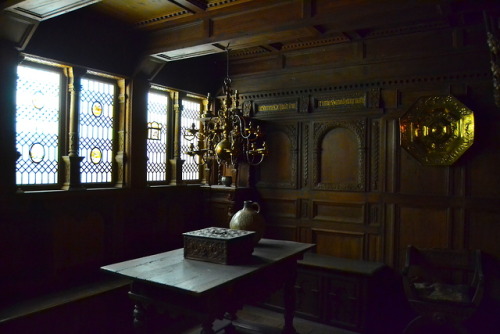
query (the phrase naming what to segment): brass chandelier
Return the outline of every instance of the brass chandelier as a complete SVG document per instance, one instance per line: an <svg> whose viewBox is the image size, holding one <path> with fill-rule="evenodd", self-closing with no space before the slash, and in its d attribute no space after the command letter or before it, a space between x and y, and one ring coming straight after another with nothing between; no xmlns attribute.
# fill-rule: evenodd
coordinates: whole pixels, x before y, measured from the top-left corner
<svg viewBox="0 0 500 334"><path fill-rule="evenodd" d="M264 138L264 133L259 125L254 125L255 121L243 115L240 105L238 91L231 88L231 80L229 76L229 67L228 50L226 47L227 67L227 75L223 82L223 97L219 107L214 114L211 110L212 101L209 93L207 97L208 103L200 114L200 128L198 129L194 123L184 131L183 136L186 140L191 141L189 149L186 153L193 158L197 165L208 165L210 161L215 161L219 167L223 164L227 167L231 166L236 169L239 162L245 162L251 165L259 165L264 159L268 152Z"/></svg>

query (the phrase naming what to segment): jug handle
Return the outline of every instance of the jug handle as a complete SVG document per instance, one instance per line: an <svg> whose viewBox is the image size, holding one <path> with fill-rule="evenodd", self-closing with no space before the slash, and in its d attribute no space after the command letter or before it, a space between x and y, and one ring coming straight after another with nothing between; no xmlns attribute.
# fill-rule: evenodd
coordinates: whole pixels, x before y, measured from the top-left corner
<svg viewBox="0 0 500 334"><path fill-rule="evenodd" d="M259 213L260 213L260 210L261 208L258 202L252 202L252 206L256 206L257 208L256 212Z"/></svg>

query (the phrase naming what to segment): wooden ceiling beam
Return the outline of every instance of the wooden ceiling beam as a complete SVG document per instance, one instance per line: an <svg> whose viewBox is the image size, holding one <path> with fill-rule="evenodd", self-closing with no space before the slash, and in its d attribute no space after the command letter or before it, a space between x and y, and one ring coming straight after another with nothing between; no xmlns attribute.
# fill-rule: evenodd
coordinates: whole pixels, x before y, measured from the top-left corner
<svg viewBox="0 0 500 334"><path fill-rule="evenodd" d="M361 31L369 26L388 26L405 22L443 18L434 4L424 3L407 4L406 2L373 3L372 1L364 0L355 1L352 6L350 1L339 1L335 7L330 2L318 0L315 4L314 10L305 10L304 5L313 3L306 1L286 1L274 2L270 5L245 10L241 7L237 10L221 15L209 15L210 11L205 12L204 19L150 32L149 37L148 54L154 54L222 42L230 42L247 39L251 36L261 36L262 40L252 40L248 46L268 45L275 42L267 40L271 34L279 34L289 38L280 42L291 42L300 36L293 31L300 32L307 28L314 31L316 35L321 35L321 26L326 24L329 32L352 32ZM364 14L363 21L359 19L361 10ZM357 38L354 33L350 38Z"/></svg>
<svg viewBox="0 0 500 334"><path fill-rule="evenodd" d="M198 14L205 12L207 8L207 4L206 1L198 0L170 0L170 2L179 6L193 13Z"/></svg>

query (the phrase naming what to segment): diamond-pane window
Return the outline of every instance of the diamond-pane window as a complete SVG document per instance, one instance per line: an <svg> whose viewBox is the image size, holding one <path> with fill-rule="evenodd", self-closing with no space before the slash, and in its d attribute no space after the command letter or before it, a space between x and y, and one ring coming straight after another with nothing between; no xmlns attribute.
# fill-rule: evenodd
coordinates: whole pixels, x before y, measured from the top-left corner
<svg viewBox="0 0 500 334"><path fill-rule="evenodd" d="M16 98L16 146L21 155L16 164L16 185L49 185L58 183L59 143L59 130L61 91L61 75L58 71L19 65L17 69L18 76Z"/></svg>
<svg viewBox="0 0 500 334"><path fill-rule="evenodd" d="M193 158L186 154L189 149L191 142L187 140L181 135L180 150L181 154L181 158L184 162L182 168L182 180L200 180L200 166L196 164ZM181 118L181 133L185 133L186 129L191 128L193 123L195 124L196 128L200 128L200 122L199 120L201 108L201 103L197 101L187 100L182 100L182 106L183 106Z"/></svg>
<svg viewBox="0 0 500 334"><path fill-rule="evenodd" d="M147 164L147 181L153 182L166 181L167 159L167 115L169 103L168 95L160 92L148 92L148 127L147 150L148 159Z"/></svg>
<svg viewBox="0 0 500 334"><path fill-rule="evenodd" d="M109 183L112 181L113 149L113 124L115 92L115 85L105 81L83 78L81 81L80 104L79 129L80 139L80 154L83 158L81 165L81 183Z"/></svg>

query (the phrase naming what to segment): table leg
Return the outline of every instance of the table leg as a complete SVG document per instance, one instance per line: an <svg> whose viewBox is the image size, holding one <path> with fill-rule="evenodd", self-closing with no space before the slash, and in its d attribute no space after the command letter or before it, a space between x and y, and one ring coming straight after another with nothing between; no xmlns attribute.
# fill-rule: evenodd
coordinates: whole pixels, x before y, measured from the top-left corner
<svg viewBox="0 0 500 334"><path fill-rule="evenodd" d="M204 319L202 323L202 328L200 334L215 334L215 332L213 329L213 323L214 319Z"/></svg>
<svg viewBox="0 0 500 334"><path fill-rule="evenodd" d="M230 323L225 327L224 332L226 334L236 334L237 332L233 323L233 322L237 320L238 318L236 314L236 311L230 311L225 313L224 318L225 319L230 321Z"/></svg>
<svg viewBox="0 0 500 334"><path fill-rule="evenodd" d="M295 268L291 272L285 283L284 288L284 325L282 333L285 334L295 334L297 333L294 327L293 322L295 311L296 298L295 289L295 283L297 275L296 268Z"/></svg>
<svg viewBox="0 0 500 334"><path fill-rule="evenodd" d="M146 317L146 311L144 307L139 303L137 303L134 308L133 315L133 324L136 331L137 332L142 332L146 333L148 331Z"/></svg>

